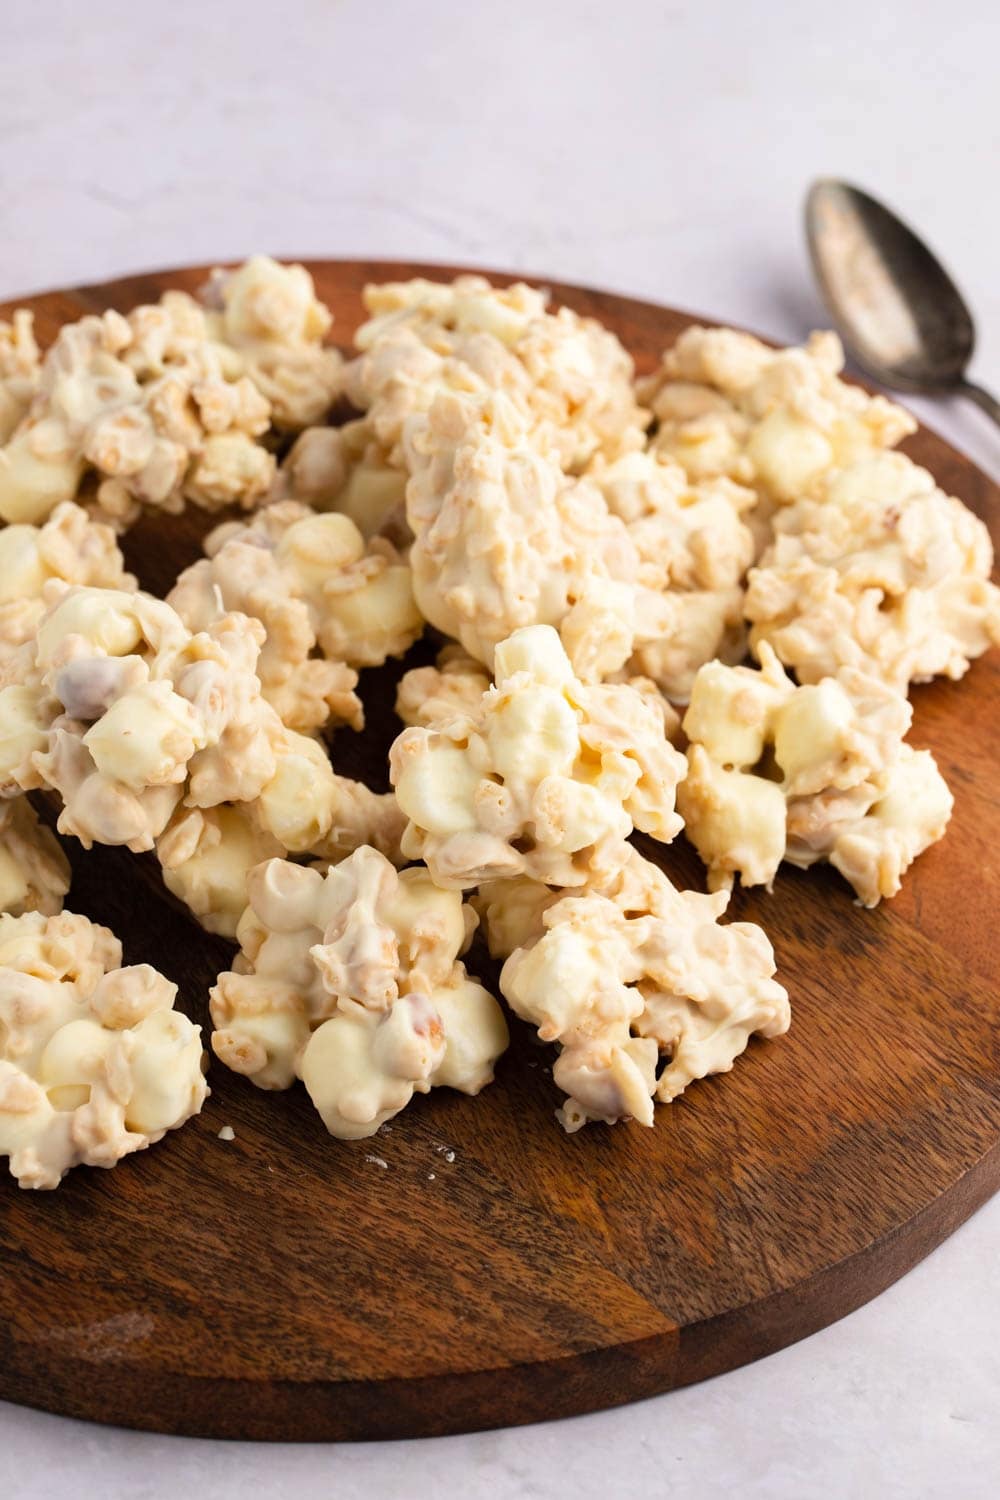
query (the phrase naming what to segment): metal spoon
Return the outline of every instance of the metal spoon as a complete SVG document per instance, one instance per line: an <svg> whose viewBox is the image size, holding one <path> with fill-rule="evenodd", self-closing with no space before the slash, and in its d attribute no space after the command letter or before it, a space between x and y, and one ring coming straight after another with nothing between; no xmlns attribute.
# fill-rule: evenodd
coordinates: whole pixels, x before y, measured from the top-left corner
<svg viewBox="0 0 1000 1500"><path fill-rule="evenodd" d="M965 377L974 346L975 331L971 313L952 279L924 243L884 205L848 183L826 178L813 183L806 201L806 231L813 267L830 312L847 348L865 371L889 388L927 394L959 394L971 398L1000 425L1000 403L987 391Z"/></svg>

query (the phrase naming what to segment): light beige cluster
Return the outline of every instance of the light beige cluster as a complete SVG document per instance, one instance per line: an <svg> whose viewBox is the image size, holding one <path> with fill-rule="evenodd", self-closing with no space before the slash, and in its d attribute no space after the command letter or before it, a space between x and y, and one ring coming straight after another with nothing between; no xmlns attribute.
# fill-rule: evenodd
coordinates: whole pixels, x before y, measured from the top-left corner
<svg viewBox="0 0 1000 1500"><path fill-rule="evenodd" d="M964 504L938 489L931 475L901 454L876 454L825 476L813 498L801 499L776 515L774 541L750 575L745 608L755 649L766 641L803 682L814 682L847 666L860 669L905 693L910 683L938 676L962 677L972 659L1000 641L1000 591L990 580L993 552L987 528Z"/></svg>
<svg viewBox="0 0 1000 1500"><path fill-rule="evenodd" d="M628 856L627 838L635 827L667 843L683 826L674 809L676 787L686 765L667 737L670 710L625 684L585 685L577 679L556 632L546 625L519 630L496 649L495 684L469 713L449 717L430 728L412 727L403 731L390 750L390 772L399 805L409 820L401 845L405 855L425 861L435 882L447 889L469 889L484 881L526 874L553 885L571 887L614 872Z"/></svg>
<svg viewBox="0 0 1000 1500"><path fill-rule="evenodd" d="M541 1039L559 1045L552 1077L567 1097L559 1118L570 1132L592 1119L612 1123L628 1116L651 1127L655 1100L670 1103L695 1079L730 1070L754 1034L772 1038L786 1031L791 1020L787 994L774 977L773 951L762 929L750 923L719 924L729 896L678 891L661 870L633 850L617 876L572 892L554 891L528 879L500 883L481 892L481 905L494 953L507 955L499 986L514 1011L537 1028Z"/></svg>
<svg viewBox="0 0 1000 1500"><path fill-rule="evenodd" d="M467 974L460 959L476 921L458 893L440 890L421 867L399 872L373 848L361 848L327 874L274 859L255 868L249 882L250 904L238 930L241 951L234 971L222 974L211 994L212 1048L222 1061L263 1088L285 1088L301 1077L329 1132L346 1140L369 1136L418 1094L443 1085L474 1095L492 1080L494 1062L507 1045L507 1030L497 1002Z"/></svg>
<svg viewBox="0 0 1000 1500"><path fill-rule="evenodd" d="M72 502L62 502L43 525L13 524L0 529L0 666L35 633L45 611L44 588L49 579L59 579L66 583L129 591L136 587L136 581L127 571L112 528L91 520L85 511Z"/></svg>
<svg viewBox="0 0 1000 1500"><path fill-rule="evenodd" d="M757 491L761 514L755 517L762 538L773 509L809 494L823 475L875 451L892 446L917 427L909 414L881 396L872 397L841 379L845 352L834 333L814 333L803 348L772 349L749 334L726 328L686 328L665 355L657 373L639 383L639 396L651 409L657 423L653 446L677 460L692 479L726 476Z"/></svg>
<svg viewBox="0 0 1000 1500"><path fill-rule="evenodd" d="M33 314L24 308L15 311L10 321L0 320L0 444L5 443L23 418L37 389L41 359L33 328Z"/></svg>
<svg viewBox="0 0 1000 1500"><path fill-rule="evenodd" d="M761 670L711 663L700 670L682 726L689 738L688 773L677 795L688 835L708 867L711 886L728 886L738 873L745 885L771 885L782 859L804 868L826 859L852 884L862 905L873 906L898 892L902 876L916 857L944 834L952 806L952 796L929 751L917 751L903 741L913 715L907 700L880 681L850 668L812 684L794 686L765 642Z"/></svg>
<svg viewBox="0 0 1000 1500"><path fill-rule="evenodd" d="M611 513L596 485L566 477L551 450L544 451L507 398L500 394L482 400L440 395L426 414L415 416L406 430L412 476L407 487L406 514L415 539L410 555L415 599L422 613L437 629L458 640L470 655L492 667L495 646L521 627L537 624L556 625L579 675L593 681L623 670L638 645L660 639L671 626L671 601L640 582L640 557L623 521Z"/></svg>
<svg viewBox="0 0 1000 1500"><path fill-rule="evenodd" d="M311 275L301 264L283 265L266 256L254 256L235 270L215 270L202 296L207 306L207 330L210 338L225 348L229 378L246 375L269 403L272 423L280 429L299 430L322 420L340 391L343 365L339 353L323 341L333 321L330 312L316 296Z"/></svg>
<svg viewBox="0 0 1000 1500"><path fill-rule="evenodd" d="M156 847L168 884L211 929L231 935L244 905L246 871L260 859L293 851L335 861L361 843L375 843L397 858L403 820L393 801L334 773L321 742L288 729L262 695L255 667L264 631L259 622L240 614L223 614L202 631L190 632L169 604L142 593L50 584L45 589L47 608L36 635L7 662L0 694L0 785L8 794L38 788L58 793L63 805L57 828L85 843L123 844L138 852Z"/></svg>
<svg viewBox="0 0 1000 1500"><path fill-rule="evenodd" d="M17 916L36 911L50 916L59 912L70 884L70 868L65 855L52 831L41 823L25 796L0 801L0 912Z"/></svg>
<svg viewBox="0 0 1000 1500"><path fill-rule="evenodd" d="M441 391L484 397L499 391L518 409L527 428L544 430L546 443L554 445L563 469L577 474L597 452L610 459L641 445L648 416L637 404L632 384L633 362L618 340L598 323L565 309L549 313L546 294L523 284L498 289L480 276L463 276L448 284L418 280L367 287L362 297L371 319L358 331L355 342L361 353L346 369L346 391L355 405L367 413L370 432L390 462L405 465L402 441L407 420L416 412L426 411Z"/></svg>
<svg viewBox="0 0 1000 1500"><path fill-rule="evenodd" d="M300 732L319 728L331 719L360 728L364 721L354 668L381 665L388 657L402 655L422 631L424 622L414 602L409 568L389 542L379 539L367 544L351 519L336 513L317 514L299 502L285 501L264 507L249 523L231 522L217 528L204 542L206 557L184 570L167 599L191 630L207 629L224 611L237 610L262 622L266 632L257 667L264 695L287 726Z"/></svg>
<svg viewBox="0 0 1000 1500"><path fill-rule="evenodd" d="M43 359L37 375L10 387L6 440L0 450L0 517L7 521L37 523L58 504L85 493L89 503L119 526L129 524L143 505L177 513L189 501L210 510L237 503L250 508L268 494L275 475L275 458L261 439L272 425L295 428L322 419L340 387L340 358L321 342L330 321L304 269L256 257L233 273L222 273L212 287L217 309L209 311L183 292L167 291L157 304L140 306L125 316L113 311L65 325ZM30 366L24 325L15 323L16 334L0 335L0 379L18 356ZM12 427L19 394L31 397Z"/></svg>
<svg viewBox="0 0 1000 1500"><path fill-rule="evenodd" d="M22 1188L52 1189L75 1164L111 1168L126 1155L151 1145L198 1113L206 1096L200 1029L173 1008L177 988L148 965L121 968L121 946L112 933L75 914L0 916L0 1155L8 1155L11 1172Z"/></svg>

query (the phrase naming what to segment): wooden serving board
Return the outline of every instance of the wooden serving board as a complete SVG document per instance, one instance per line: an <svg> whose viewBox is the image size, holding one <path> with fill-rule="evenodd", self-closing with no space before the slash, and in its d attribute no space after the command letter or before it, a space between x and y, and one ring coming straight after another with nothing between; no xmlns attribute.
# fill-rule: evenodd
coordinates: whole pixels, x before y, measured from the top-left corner
<svg viewBox="0 0 1000 1500"><path fill-rule="evenodd" d="M199 1119L113 1171L74 1170L55 1194L29 1194L0 1178L0 1397L66 1414L175 1433L265 1439L392 1438L499 1426L573 1414L639 1399L749 1362L823 1327L877 1294L936 1246L1000 1186L997 956L999 661L978 661L965 680L917 689L914 743L932 747L957 799L948 838L917 861L897 899L867 913L832 872L781 872L773 894L738 894L731 915L761 922L772 938L794 1008L791 1034L773 1043L754 1042L731 1074L695 1084L676 1104L658 1109L656 1129L590 1127L570 1138L557 1127L549 1056L518 1023L495 1084L474 1102L443 1090L416 1101L374 1140L341 1144L328 1136L301 1087L275 1096L212 1064L212 1095ZM207 1027L207 988L231 954L164 897L151 861L100 849L75 859L71 907L111 926L124 940L127 961L150 960L179 983L182 1008ZM679 311L560 285L555 297L615 329L645 369L692 319ZM125 310L173 285L196 289L206 272L195 268L29 298L46 341L62 321L109 305ZM147 520L125 543L145 585L162 592L195 552L203 517ZM337 733L336 766L384 787L395 671L381 670L363 682L371 725L363 737ZM360 318L359 292L366 281L454 272L401 264L325 262L310 266L345 344ZM1000 498L985 476L925 429L906 446L979 514L998 521ZM682 840L661 855L671 876L701 888L701 865Z"/></svg>

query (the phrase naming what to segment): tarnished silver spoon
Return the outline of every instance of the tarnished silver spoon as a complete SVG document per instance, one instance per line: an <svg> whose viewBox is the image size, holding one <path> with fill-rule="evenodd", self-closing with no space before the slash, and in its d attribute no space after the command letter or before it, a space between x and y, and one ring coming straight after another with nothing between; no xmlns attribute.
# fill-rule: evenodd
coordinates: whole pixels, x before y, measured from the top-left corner
<svg viewBox="0 0 1000 1500"><path fill-rule="evenodd" d="M971 398L1000 425L1000 401L965 376L975 344L975 328L967 304L944 268L923 242L886 207L861 190L838 180L824 179L813 183L806 201L806 231L813 267L829 310L848 350L867 373L889 388L926 394L958 394Z"/></svg>

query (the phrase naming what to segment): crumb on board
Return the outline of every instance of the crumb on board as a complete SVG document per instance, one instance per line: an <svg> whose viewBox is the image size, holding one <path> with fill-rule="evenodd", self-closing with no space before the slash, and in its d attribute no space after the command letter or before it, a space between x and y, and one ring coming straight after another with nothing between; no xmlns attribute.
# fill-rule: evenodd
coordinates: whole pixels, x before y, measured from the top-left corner
<svg viewBox="0 0 1000 1500"><path fill-rule="evenodd" d="M373 1154L367 1153L365 1157L366 1162L377 1166L381 1169L388 1170L388 1162L383 1158Z"/></svg>
<svg viewBox="0 0 1000 1500"><path fill-rule="evenodd" d="M229 1142L235 1139L235 1132L232 1126L227 1124L222 1126L218 1133L218 1138L223 1141Z"/></svg>

